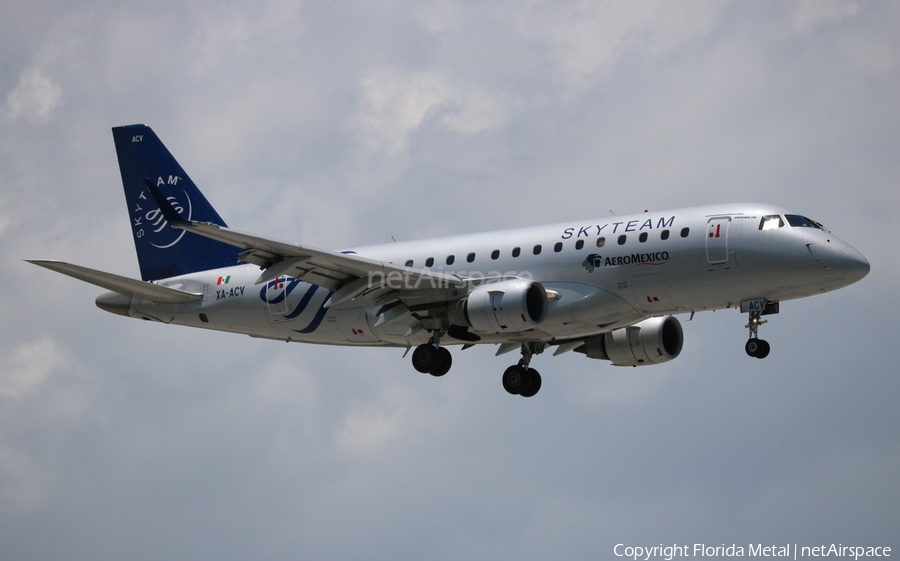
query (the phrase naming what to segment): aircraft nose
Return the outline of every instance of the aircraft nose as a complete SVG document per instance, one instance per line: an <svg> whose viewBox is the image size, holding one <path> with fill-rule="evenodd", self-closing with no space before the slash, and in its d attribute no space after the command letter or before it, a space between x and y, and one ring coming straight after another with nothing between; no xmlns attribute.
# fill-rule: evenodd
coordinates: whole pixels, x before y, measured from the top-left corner
<svg viewBox="0 0 900 561"><path fill-rule="evenodd" d="M867 259L853 247L848 246L841 251L840 258L840 270L842 274L853 280L850 282L855 282L865 277L870 272L870 265Z"/></svg>

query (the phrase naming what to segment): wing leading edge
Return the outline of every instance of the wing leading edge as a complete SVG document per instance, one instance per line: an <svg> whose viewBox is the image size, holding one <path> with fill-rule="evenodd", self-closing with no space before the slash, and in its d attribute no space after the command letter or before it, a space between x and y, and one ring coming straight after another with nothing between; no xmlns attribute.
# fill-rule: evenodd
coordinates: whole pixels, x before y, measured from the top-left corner
<svg viewBox="0 0 900 561"><path fill-rule="evenodd" d="M171 227L183 230L242 249L240 259L264 269L255 284L264 283L283 275L299 279L322 287L334 292L326 306L331 306L365 295L374 301L383 305L395 301L424 303L428 301L440 302L466 284L465 280L455 275L426 270L419 270L354 255L316 248L240 232L216 224L187 220L181 217L152 180L144 179L148 189Z"/></svg>

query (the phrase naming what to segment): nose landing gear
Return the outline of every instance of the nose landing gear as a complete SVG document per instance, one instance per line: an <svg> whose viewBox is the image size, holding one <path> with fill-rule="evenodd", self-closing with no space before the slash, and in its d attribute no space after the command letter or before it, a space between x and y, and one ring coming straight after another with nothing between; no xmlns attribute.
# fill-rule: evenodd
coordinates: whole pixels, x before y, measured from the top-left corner
<svg viewBox="0 0 900 561"><path fill-rule="evenodd" d="M766 358L769 354L770 350L770 346L768 342L758 338L758 330L760 325L767 323L767 321L760 319L761 311L751 311L749 314L749 322L745 327L750 329L750 337L745 346L745 350L748 355L760 359Z"/></svg>
<svg viewBox="0 0 900 561"><path fill-rule="evenodd" d="M761 359L766 358L770 351L770 345L766 340L758 339L749 339L745 345L745 351L749 356Z"/></svg>

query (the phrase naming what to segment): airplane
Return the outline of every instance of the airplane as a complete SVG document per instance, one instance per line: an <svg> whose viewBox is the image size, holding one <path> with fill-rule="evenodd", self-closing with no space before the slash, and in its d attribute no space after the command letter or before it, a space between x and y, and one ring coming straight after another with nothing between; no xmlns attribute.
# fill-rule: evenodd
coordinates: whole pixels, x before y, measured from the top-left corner
<svg viewBox="0 0 900 561"><path fill-rule="evenodd" d="M532 398L541 389L542 377L530 364L533 357L552 348L554 356L573 351L620 366L646 366L676 359L684 346L684 330L675 315L733 308L748 316L746 354L761 360L770 354L770 344L758 335L765 316L779 313L781 302L831 291L858 282L871 268L865 256L812 219L777 206L755 203L719 204L414 241L365 246L336 251L249 234L229 228L150 127L132 124L112 129L142 281L54 260L27 261L109 290L96 298L97 307L118 315L163 323L238 333L264 339L334 345L406 348L416 371L440 378L452 368L451 346L498 345L497 355L518 350L522 357L502 373L502 385L509 394Z"/></svg>

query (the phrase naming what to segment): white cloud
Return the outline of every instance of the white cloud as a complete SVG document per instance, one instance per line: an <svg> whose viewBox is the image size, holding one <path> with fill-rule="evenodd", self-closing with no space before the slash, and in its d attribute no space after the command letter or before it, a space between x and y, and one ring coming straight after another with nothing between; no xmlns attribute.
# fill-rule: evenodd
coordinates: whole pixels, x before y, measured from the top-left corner
<svg viewBox="0 0 900 561"><path fill-rule="evenodd" d="M567 3L562 10L557 2L531 1L524 9L513 12L518 31L525 38L545 41L552 48L556 62L568 82L573 85L579 85L596 73L613 66L626 54L634 53L651 58L660 56L693 39L709 32L726 3L704 0L674 3L660 0L649 2L595 2L580 0Z"/></svg>
<svg viewBox="0 0 900 561"><path fill-rule="evenodd" d="M458 134L471 135L503 126L509 117L509 105L501 94L491 92L475 85L453 80L440 72L405 72L397 69L379 68L368 71L360 81L362 100L356 120L369 148L395 154L405 151L408 146L410 136L429 118L435 117L445 129Z"/></svg>
<svg viewBox="0 0 900 561"><path fill-rule="evenodd" d="M297 18L302 1L277 1L269 3L251 3L244 6L235 5L223 10L198 10L199 23L195 27L195 31L190 43L193 67L199 77L206 77L222 66L232 57L238 57L263 45L273 38L284 40L296 40L298 33L297 25L291 25Z"/></svg>
<svg viewBox="0 0 900 561"><path fill-rule="evenodd" d="M438 34L445 32L457 26L460 21L460 10L457 4L446 0L436 0L413 8L413 12L420 24L431 33Z"/></svg>
<svg viewBox="0 0 900 561"><path fill-rule="evenodd" d="M52 117L54 112L62 103L62 90L60 86L52 82L39 68L28 68L20 74L17 86L8 92L6 98L6 117L10 120L25 119L37 123L47 123Z"/></svg>
<svg viewBox="0 0 900 561"><path fill-rule="evenodd" d="M827 23L833 23L849 17L855 17L859 12L859 5L856 1L836 0L796 0L790 4L788 19L793 28L799 32L807 31L816 26Z"/></svg>
<svg viewBox="0 0 900 561"><path fill-rule="evenodd" d="M45 339L21 344L10 354L8 366L5 373L0 378L0 396L16 398L21 398L34 391L46 382L57 367L64 362L64 353L58 349L55 343L50 339Z"/></svg>

